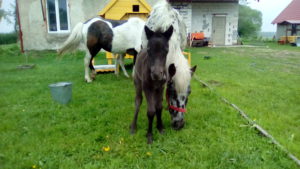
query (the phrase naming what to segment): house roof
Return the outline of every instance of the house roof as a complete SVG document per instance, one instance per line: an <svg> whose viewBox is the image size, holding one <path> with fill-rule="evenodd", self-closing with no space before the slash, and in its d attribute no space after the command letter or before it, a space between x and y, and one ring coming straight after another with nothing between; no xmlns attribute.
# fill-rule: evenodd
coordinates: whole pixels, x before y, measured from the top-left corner
<svg viewBox="0 0 300 169"><path fill-rule="evenodd" d="M295 24L300 23L300 0L293 0L277 17L273 20L272 24L276 24L285 22Z"/></svg>
<svg viewBox="0 0 300 169"><path fill-rule="evenodd" d="M105 7L105 8L101 10L98 14L101 16L102 16L110 9L111 9L118 0L111 0ZM138 0L144 7L150 11L151 11L151 8L145 0Z"/></svg>

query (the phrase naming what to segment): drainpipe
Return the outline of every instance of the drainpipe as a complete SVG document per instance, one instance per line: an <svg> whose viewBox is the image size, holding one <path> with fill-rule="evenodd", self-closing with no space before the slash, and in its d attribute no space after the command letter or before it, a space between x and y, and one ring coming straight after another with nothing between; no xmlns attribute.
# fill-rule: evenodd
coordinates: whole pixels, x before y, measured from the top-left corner
<svg viewBox="0 0 300 169"><path fill-rule="evenodd" d="M43 0L40 0L41 7L42 11L43 19L44 23L46 20L44 10Z"/></svg>
<svg viewBox="0 0 300 169"><path fill-rule="evenodd" d="M21 28L20 16L18 2L18 0L16 0L16 10L17 8L16 12L18 20L19 30L19 36L21 49L21 53L24 53L23 39L22 26Z"/></svg>

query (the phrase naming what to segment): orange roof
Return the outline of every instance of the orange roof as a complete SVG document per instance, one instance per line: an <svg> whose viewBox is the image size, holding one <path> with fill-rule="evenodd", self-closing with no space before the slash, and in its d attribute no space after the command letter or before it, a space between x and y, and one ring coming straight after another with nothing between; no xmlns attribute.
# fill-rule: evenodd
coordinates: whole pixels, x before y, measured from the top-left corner
<svg viewBox="0 0 300 169"><path fill-rule="evenodd" d="M273 20L272 24L276 24L285 22L292 23L300 24L300 0L293 0L277 17Z"/></svg>

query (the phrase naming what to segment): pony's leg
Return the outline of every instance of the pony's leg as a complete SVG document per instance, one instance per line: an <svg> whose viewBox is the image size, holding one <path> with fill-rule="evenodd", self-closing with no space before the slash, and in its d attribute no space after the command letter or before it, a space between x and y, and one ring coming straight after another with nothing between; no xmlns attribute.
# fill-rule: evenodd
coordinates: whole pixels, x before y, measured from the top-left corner
<svg viewBox="0 0 300 169"><path fill-rule="evenodd" d="M156 112L157 122L157 128L162 135L164 132L164 127L161 116L162 115L162 111L163 105L162 107L163 97L163 88L161 89L157 91L156 91L155 95L156 93L155 99L156 97L155 102L156 100L155 107L156 105L156 110L155 114Z"/></svg>
<svg viewBox="0 0 300 169"><path fill-rule="evenodd" d="M137 126L138 113L139 113L141 103L142 103L143 98L142 93L142 89L141 84L135 81L136 92L135 103L135 109L134 118L132 124L130 126L130 133L133 134L136 132Z"/></svg>
<svg viewBox="0 0 300 169"><path fill-rule="evenodd" d="M136 61L137 55L138 53L134 50L134 52L133 56L134 56L133 60L133 64L134 66Z"/></svg>
<svg viewBox="0 0 300 169"><path fill-rule="evenodd" d="M89 83L93 81L92 80L89 73L90 73L90 68L89 67L91 56L89 52L90 51L86 51L86 54L84 60L85 74L85 81Z"/></svg>
<svg viewBox="0 0 300 169"><path fill-rule="evenodd" d="M152 127L153 121L155 114L156 111L155 106L155 96L153 92L154 91L146 90L145 89L145 94L147 101L147 110L148 124L148 128L146 136L147 138L147 142L148 144L152 144L153 140Z"/></svg>
<svg viewBox="0 0 300 169"><path fill-rule="evenodd" d="M119 54L111 54L115 56L113 57L116 58L115 62L115 66L116 70L115 71L115 75L119 75L119 64L120 66L119 61L119 56L120 58Z"/></svg>
<svg viewBox="0 0 300 169"><path fill-rule="evenodd" d="M120 65L125 76L129 78L129 75L128 75L124 65L124 60L125 54L121 54L123 55L119 55L118 59L117 57L118 62Z"/></svg>
<svg viewBox="0 0 300 169"><path fill-rule="evenodd" d="M96 76L96 72L94 67L93 64L93 60L97 53L92 55L91 56L89 66L89 67L91 71L91 76L92 80L95 80Z"/></svg>

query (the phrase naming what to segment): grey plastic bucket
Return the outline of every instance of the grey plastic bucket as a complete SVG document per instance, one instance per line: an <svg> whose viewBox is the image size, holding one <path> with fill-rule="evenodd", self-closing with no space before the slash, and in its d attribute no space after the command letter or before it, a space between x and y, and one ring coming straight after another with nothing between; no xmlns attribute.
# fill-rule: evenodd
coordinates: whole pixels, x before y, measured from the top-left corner
<svg viewBox="0 0 300 169"><path fill-rule="evenodd" d="M53 100L54 100L62 104L66 104L69 103L72 97L72 83L70 82L57 82L59 83L51 84L49 85L50 91L51 89L51 93Z"/></svg>

